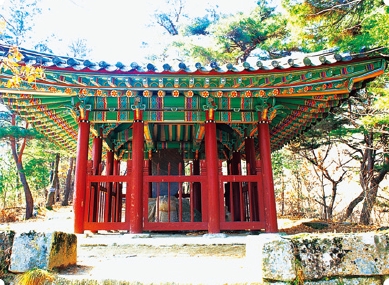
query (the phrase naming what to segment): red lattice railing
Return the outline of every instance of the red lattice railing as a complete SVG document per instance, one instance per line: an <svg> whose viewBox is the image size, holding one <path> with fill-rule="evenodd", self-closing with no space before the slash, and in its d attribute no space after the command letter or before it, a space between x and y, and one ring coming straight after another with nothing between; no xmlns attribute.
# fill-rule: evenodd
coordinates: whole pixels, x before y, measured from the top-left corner
<svg viewBox="0 0 389 285"><path fill-rule="evenodd" d="M143 231L200 231L207 230L209 217L208 198L208 185L205 161L200 161L200 171L195 174L191 163L186 169L186 174L182 170L176 175L171 175L169 170L166 175L151 175L149 161L145 159L143 173ZM265 228L264 217L264 209L261 170L258 163L255 174L249 175L240 172L234 175L223 175L220 162L219 181L220 221L220 229L224 231L251 230L260 230ZM132 164L129 160L127 168L127 175L94 175L89 171L87 181L84 230L96 231L100 230L129 231L129 204L126 200L126 193L131 181Z"/></svg>

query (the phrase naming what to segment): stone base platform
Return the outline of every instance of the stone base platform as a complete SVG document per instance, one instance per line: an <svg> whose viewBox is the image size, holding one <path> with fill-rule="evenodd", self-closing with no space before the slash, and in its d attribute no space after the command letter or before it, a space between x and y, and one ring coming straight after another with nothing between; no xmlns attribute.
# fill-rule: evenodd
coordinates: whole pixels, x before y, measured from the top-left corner
<svg viewBox="0 0 389 285"><path fill-rule="evenodd" d="M232 235L204 235L152 234L134 235L114 233L85 234L77 235L77 265L57 270L58 284L87 284L86 280L92 284L257 284L285 284L336 285L343 284L348 285L365 284L382 285L389 278L389 231L346 234L304 234L294 235L268 234L252 235L248 234Z"/></svg>

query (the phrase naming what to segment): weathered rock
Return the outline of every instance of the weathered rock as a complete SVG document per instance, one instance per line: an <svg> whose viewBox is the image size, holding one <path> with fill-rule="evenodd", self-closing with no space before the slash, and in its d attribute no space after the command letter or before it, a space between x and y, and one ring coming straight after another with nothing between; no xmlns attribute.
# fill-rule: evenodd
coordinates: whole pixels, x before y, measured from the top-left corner
<svg viewBox="0 0 389 285"><path fill-rule="evenodd" d="M291 240L295 249L296 257L300 262L299 266L303 272L305 280L309 280L320 279L326 277L336 277L364 276L385 275L389 274L389 232L382 232L380 233L333 234L303 235L292 237Z"/></svg>
<svg viewBox="0 0 389 285"><path fill-rule="evenodd" d="M295 265L296 263L293 251L292 243L288 240L283 238L278 234L263 234L255 236L247 236L246 251L246 258L249 268L256 271L259 275L262 271L262 278L265 279L290 282L296 279L296 274Z"/></svg>
<svg viewBox="0 0 389 285"><path fill-rule="evenodd" d="M11 257L11 261L9 269L12 272L25 272L34 268L50 270L54 268L64 267L76 264L77 258L77 235L60 232L40 233L33 231L26 233L15 234Z"/></svg>
<svg viewBox="0 0 389 285"><path fill-rule="evenodd" d="M381 278L377 277L362 277L358 278L337 278L324 280L314 281L306 281L305 280L304 285L381 285L382 283Z"/></svg>
<svg viewBox="0 0 389 285"><path fill-rule="evenodd" d="M7 271L11 254L12 250L13 241L14 241L15 232L13 231L0 231L0 276L1 276Z"/></svg>
<svg viewBox="0 0 389 285"><path fill-rule="evenodd" d="M323 229L328 227L329 226L328 223L320 222L303 222L303 225L316 229Z"/></svg>

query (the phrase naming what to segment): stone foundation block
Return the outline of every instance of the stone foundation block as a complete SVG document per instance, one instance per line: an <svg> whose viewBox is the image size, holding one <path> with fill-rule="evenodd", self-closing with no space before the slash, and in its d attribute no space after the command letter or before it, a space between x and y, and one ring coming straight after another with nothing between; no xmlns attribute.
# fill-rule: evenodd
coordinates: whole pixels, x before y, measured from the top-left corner
<svg viewBox="0 0 389 285"><path fill-rule="evenodd" d="M321 279L325 277L348 277L357 276L359 277L389 274L389 232L371 233L340 234L321 234L297 235L291 238L298 263L299 270L302 270L305 280L310 280Z"/></svg>
<svg viewBox="0 0 389 285"><path fill-rule="evenodd" d="M313 281L306 281L305 280L304 285L379 285L383 284L381 278L377 277L362 277L360 278L336 278L327 280Z"/></svg>
<svg viewBox="0 0 389 285"><path fill-rule="evenodd" d="M278 234L263 234L256 236L247 236L246 251L246 260L250 269L256 271L259 275L262 271L262 278L277 281L291 282L296 279L296 274L295 265L296 263L294 254L292 244L289 240L283 238Z"/></svg>
<svg viewBox="0 0 389 285"><path fill-rule="evenodd" d="M36 268L50 270L54 268L65 267L71 265L75 265L77 260L77 235L60 232L40 233L31 230L30 232L17 234L15 235L10 264L9 271L20 273Z"/></svg>
<svg viewBox="0 0 389 285"><path fill-rule="evenodd" d="M2 276L8 269L9 262L12 250L13 241L14 241L15 232L13 231L0 231L0 276Z"/></svg>

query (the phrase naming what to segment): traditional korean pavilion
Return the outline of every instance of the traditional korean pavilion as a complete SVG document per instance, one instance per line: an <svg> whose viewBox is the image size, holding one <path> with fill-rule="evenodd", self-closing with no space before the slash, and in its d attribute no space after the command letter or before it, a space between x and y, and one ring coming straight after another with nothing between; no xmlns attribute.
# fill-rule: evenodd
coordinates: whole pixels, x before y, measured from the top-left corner
<svg viewBox="0 0 389 285"><path fill-rule="evenodd" d="M5 104L49 138L76 155L76 175L73 206L75 215L74 232L114 230L136 233L151 231L206 231L213 234L223 231L258 230L277 232L277 216L272 171L271 152L279 149L323 117L335 106L353 95L367 83L383 73L386 67L385 58L372 54L342 55L331 51L288 57L270 61L258 61L254 67L246 62L239 66L230 65L220 66L214 63L207 67L198 63L191 67L181 63L176 66L165 64L159 68L152 64L141 66L134 62L128 65L120 62L113 65L103 61L95 62L19 49L23 56L21 63L44 67L46 77L33 83L23 82L19 88L7 88L6 83L12 75L6 69L0 72L0 95ZM0 58L7 56L10 46L0 46Z"/></svg>

